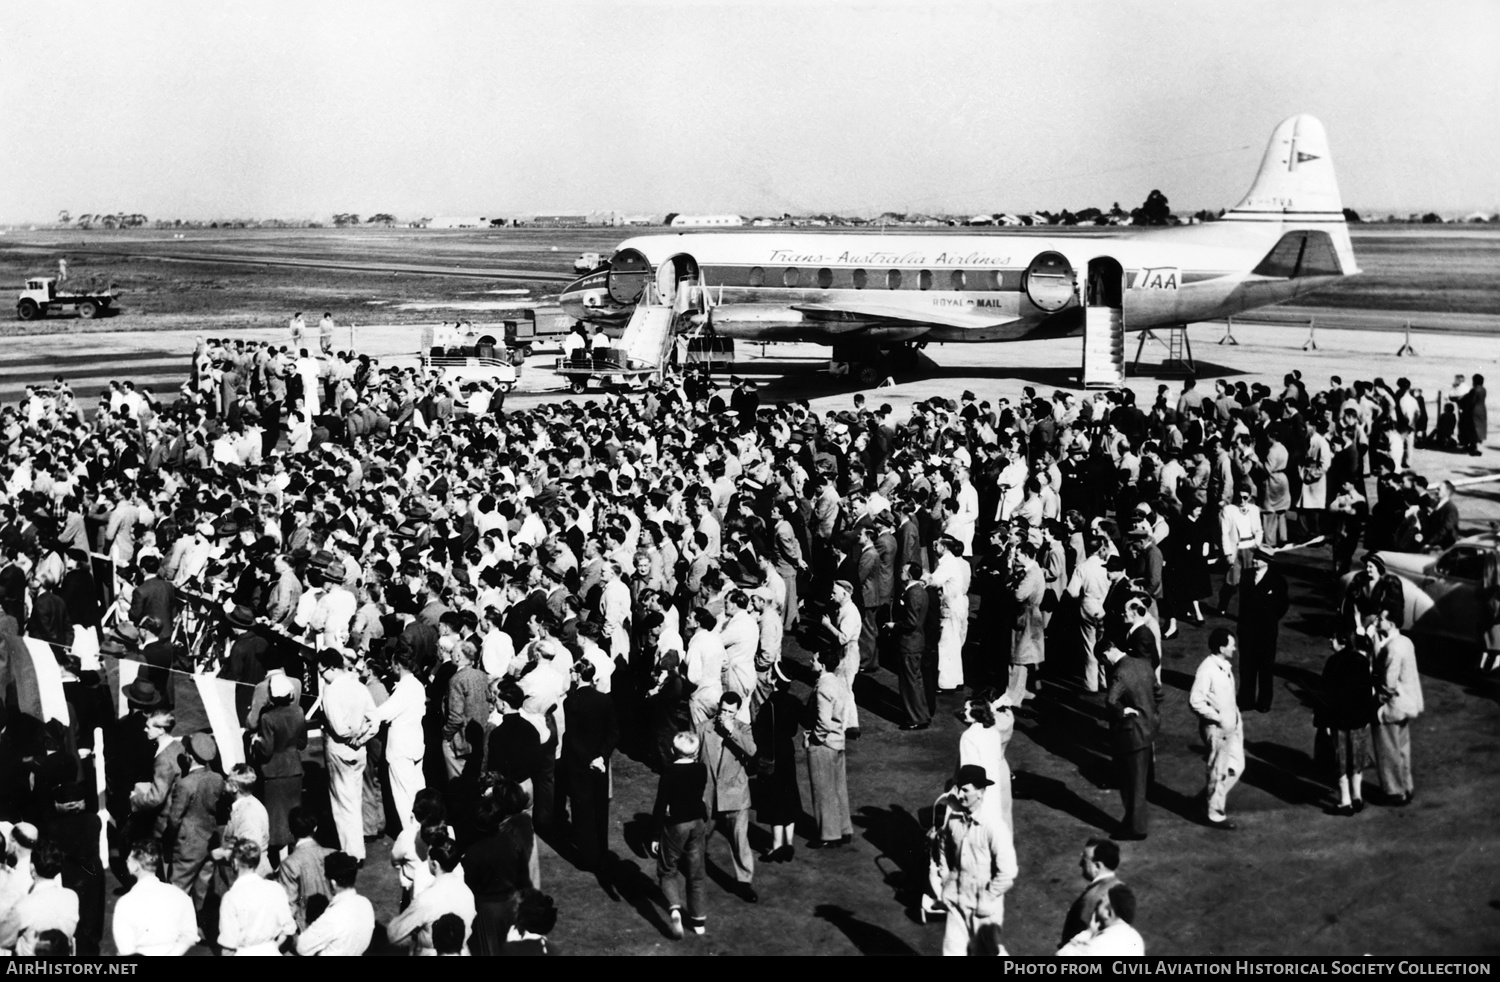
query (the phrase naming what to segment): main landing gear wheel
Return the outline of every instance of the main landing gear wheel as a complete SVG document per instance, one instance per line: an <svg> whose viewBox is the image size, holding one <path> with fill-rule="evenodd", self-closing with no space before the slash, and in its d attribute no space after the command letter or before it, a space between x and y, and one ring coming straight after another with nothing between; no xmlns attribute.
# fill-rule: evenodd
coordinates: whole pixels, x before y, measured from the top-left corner
<svg viewBox="0 0 1500 982"><path fill-rule="evenodd" d="M855 370L856 381L863 387L873 387L885 378L883 367L878 364L865 362L858 364Z"/></svg>

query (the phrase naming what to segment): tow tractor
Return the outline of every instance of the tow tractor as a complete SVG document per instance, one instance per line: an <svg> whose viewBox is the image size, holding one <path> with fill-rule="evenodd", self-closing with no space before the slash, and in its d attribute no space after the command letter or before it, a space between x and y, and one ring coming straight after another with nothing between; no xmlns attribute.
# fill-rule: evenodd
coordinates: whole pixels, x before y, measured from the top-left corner
<svg viewBox="0 0 1500 982"><path fill-rule="evenodd" d="M58 290L56 277L31 277L26 280L25 289L21 291L16 308L19 319L26 321L42 318L51 310L69 306L75 307L80 318L91 319L112 307L118 299L111 287L100 291L92 290L81 293Z"/></svg>

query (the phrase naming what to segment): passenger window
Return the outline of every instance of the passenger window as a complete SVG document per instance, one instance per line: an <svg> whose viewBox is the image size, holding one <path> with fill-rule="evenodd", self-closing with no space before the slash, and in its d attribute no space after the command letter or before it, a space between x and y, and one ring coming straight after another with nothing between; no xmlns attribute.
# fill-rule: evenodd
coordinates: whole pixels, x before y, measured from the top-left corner
<svg viewBox="0 0 1500 982"><path fill-rule="evenodd" d="M964 290L966 283L966 277L963 270L955 269L950 273L950 285L952 290L959 291Z"/></svg>
<svg viewBox="0 0 1500 982"><path fill-rule="evenodd" d="M1479 582L1483 578L1484 556L1483 551L1470 547L1456 547L1443 555L1437 562L1437 570L1446 577L1468 580Z"/></svg>
<svg viewBox="0 0 1500 982"><path fill-rule="evenodd" d="M933 283L933 275L931 271L923 269L918 273L918 288L921 290L931 290Z"/></svg>
<svg viewBox="0 0 1500 982"><path fill-rule="evenodd" d="M892 290L899 289L902 283L902 274L900 270L896 269L888 270L887 277L887 287Z"/></svg>
<svg viewBox="0 0 1500 982"><path fill-rule="evenodd" d="M798 268L792 267L785 270L783 276L783 282L786 287L796 287L799 282L800 274Z"/></svg>
<svg viewBox="0 0 1500 982"><path fill-rule="evenodd" d="M829 289L833 283L833 274L830 268L820 268L817 273L817 283L820 288L825 289Z"/></svg>
<svg viewBox="0 0 1500 982"><path fill-rule="evenodd" d="M1001 290L1003 287L1003 277L1001 271L997 269L990 272L986 277L987 281L987 288L993 290Z"/></svg>
<svg viewBox="0 0 1500 982"><path fill-rule="evenodd" d="M749 269L748 280L749 286L754 287L759 287L763 286L765 278L764 268L756 266Z"/></svg>
<svg viewBox="0 0 1500 982"><path fill-rule="evenodd" d="M866 270L862 269L855 269L852 274L852 278L853 284L856 289L864 289L867 284L868 275Z"/></svg>

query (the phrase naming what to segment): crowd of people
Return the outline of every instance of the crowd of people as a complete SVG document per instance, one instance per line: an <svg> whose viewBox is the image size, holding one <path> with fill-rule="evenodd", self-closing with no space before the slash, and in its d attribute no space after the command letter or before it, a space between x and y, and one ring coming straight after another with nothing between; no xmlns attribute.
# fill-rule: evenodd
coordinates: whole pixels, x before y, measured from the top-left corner
<svg viewBox="0 0 1500 982"><path fill-rule="evenodd" d="M542 889L537 837L608 884L617 750L659 773L651 835L667 928L676 938L708 931L707 837L724 831L740 903L757 903L756 864L795 862L797 827L811 830L803 848L840 848L853 840L846 761L861 732L857 679L893 668L907 732L930 728L939 693L961 691L965 730L933 817L923 912L946 915L944 953L1003 952L1003 898L1018 875L1007 746L1022 707L1063 691L1105 706L1124 813L1113 839L1089 840L1081 865L1091 887L1068 914L1059 954L1141 954L1134 893L1116 880L1120 841L1146 838L1164 639L1216 615L1189 699L1208 747L1202 822L1228 831L1227 795L1244 770L1244 714L1271 709L1279 624L1290 602L1275 556L1296 545L1328 543L1339 574L1365 549L1443 549L1459 534L1452 487L1411 472L1411 449L1426 442L1471 451L1486 439L1482 377L1448 399L1430 435L1424 399L1405 379L1310 387L1294 372L1277 393L1262 384L1187 382L1141 409L1130 390L917 402L905 420L856 394L853 408L819 415L804 402L764 405L752 381L722 393L705 374L670 375L638 396L513 410L364 356L295 344L200 339L188 379L171 402L121 381L87 413L61 379L0 410L0 632L7 658L0 794L9 864L0 871L0 949L98 953L104 936L106 869L123 887L110 927L117 952L176 955L201 942L238 954L360 954L371 944L377 918L361 887L369 841L386 834L403 899L383 936L417 954L543 953L559 911ZM1350 814L1362 808L1361 775L1374 762L1392 803L1412 800L1408 722L1422 711L1421 692L1393 578L1369 557L1350 584L1325 674L1329 782ZM22 635L51 645L67 702L66 721L28 713ZM229 725L199 676L234 685ZM1487 630L1500 636L1500 580L1490 579ZM752 821L770 828L771 848L751 849Z"/></svg>

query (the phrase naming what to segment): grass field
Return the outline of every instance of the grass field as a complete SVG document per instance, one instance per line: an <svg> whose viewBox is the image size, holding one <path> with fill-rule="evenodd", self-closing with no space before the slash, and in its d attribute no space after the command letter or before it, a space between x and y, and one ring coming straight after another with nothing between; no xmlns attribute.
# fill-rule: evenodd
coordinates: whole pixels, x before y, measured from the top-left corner
<svg viewBox="0 0 1500 982"><path fill-rule="evenodd" d="M124 295L120 314L89 323L70 315L51 317L37 325L0 319L0 334L71 331L245 328L278 325L299 309L315 318L329 310L339 323L419 323L465 316L482 321L484 306L513 300L545 303L553 299L580 251L610 252L631 231L614 229L503 229L483 232L363 229L191 230L180 240L164 230L10 232L0 239L0 283L15 291L27 275L55 274L58 259L66 257L73 276L96 276L116 283ZM1353 229L1355 248L1364 274L1297 301L1303 307L1500 315L1500 229L1483 226L1363 226ZM376 271L263 265L244 262L255 259L386 266ZM409 266L421 266L441 272L414 272ZM400 310L402 304L430 305Z"/></svg>

